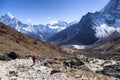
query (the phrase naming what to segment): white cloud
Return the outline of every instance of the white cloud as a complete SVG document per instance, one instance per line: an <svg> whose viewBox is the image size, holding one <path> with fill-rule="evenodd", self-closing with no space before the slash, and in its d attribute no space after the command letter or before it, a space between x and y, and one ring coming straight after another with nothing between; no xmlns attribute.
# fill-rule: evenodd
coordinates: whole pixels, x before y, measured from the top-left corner
<svg viewBox="0 0 120 80"><path fill-rule="evenodd" d="M51 17L48 17L48 19L51 19Z"/></svg>
<svg viewBox="0 0 120 80"><path fill-rule="evenodd" d="M32 20L30 19L28 19L27 22L29 25L33 25L32 22Z"/></svg>
<svg viewBox="0 0 120 80"><path fill-rule="evenodd" d="M57 23L58 21L57 20L50 17L48 17L48 23L52 25L53 24Z"/></svg>
<svg viewBox="0 0 120 80"><path fill-rule="evenodd" d="M33 20L29 19L28 18L27 22L31 22Z"/></svg>

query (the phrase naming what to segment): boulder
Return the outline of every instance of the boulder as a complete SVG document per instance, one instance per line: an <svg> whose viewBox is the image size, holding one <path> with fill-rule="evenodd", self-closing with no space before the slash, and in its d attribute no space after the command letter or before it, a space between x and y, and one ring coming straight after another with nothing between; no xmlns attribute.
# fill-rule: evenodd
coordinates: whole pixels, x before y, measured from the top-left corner
<svg viewBox="0 0 120 80"><path fill-rule="evenodd" d="M7 53L0 52L0 60L10 60L12 59L8 57Z"/></svg>
<svg viewBox="0 0 120 80"><path fill-rule="evenodd" d="M5 53L7 52L0 52L0 60L9 60L19 58L19 55L17 53L13 52Z"/></svg>
<svg viewBox="0 0 120 80"><path fill-rule="evenodd" d="M7 55L9 58L14 59L19 58L19 55L17 53L13 52L9 52Z"/></svg>

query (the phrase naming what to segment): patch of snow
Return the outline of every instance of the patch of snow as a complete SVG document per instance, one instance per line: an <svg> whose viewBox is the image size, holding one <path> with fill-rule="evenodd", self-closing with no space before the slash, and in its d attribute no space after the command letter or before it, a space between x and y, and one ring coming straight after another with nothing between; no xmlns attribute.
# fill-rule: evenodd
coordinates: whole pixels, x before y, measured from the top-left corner
<svg viewBox="0 0 120 80"><path fill-rule="evenodd" d="M56 24L58 21L54 19L53 19L50 17L48 17L49 23L51 25Z"/></svg>
<svg viewBox="0 0 120 80"><path fill-rule="evenodd" d="M23 27L22 29L27 32L35 32L35 30L33 26L31 25L26 26L28 27Z"/></svg>
<svg viewBox="0 0 120 80"><path fill-rule="evenodd" d="M104 38L108 36L114 32L115 30L116 32L116 28L112 27L107 26L109 25L103 24L100 26L98 26L94 27L94 28L96 32L95 36L96 34L96 37L100 38Z"/></svg>
<svg viewBox="0 0 120 80"><path fill-rule="evenodd" d="M49 28L54 29L58 29L60 27L58 26L51 26L50 24Z"/></svg>
<svg viewBox="0 0 120 80"><path fill-rule="evenodd" d="M120 33L120 27L119 27L115 30L118 30L116 31Z"/></svg>
<svg viewBox="0 0 120 80"><path fill-rule="evenodd" d="M44 39L43 35L38 35L43 39Z"/></svg>
<svg viewBox="0 0 120 80"><path fill-rule="evenodd" d="M60 27L61 31L62 30L66 29L66 27Z"/></svg>
<svg viewBox="0 0 120 80"><path fill-rule="evenodd" d="M85 46L83 45L71 45L76 49L85 49Z"/></svg>
<svg viewBox="0 0 120 80"><path fill-rule="evenodd" d="M9 11L7 14L9 17L13 19L14 17Z"/></svg>

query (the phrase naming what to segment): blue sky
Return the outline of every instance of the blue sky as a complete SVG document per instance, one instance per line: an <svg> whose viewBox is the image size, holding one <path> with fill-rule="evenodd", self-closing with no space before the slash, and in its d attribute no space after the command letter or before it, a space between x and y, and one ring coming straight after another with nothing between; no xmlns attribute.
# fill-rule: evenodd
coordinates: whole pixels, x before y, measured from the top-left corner
<svg viewBox="0 0 120 80"><path fill-rule="evenodd" d="M6 14L4 13L10 12L13 16L22 21L25 22L28 20L28 21L32 20L30 21L34 24L47 24L49 21L54 20L52 21L58 20L62 20L67 22L71 22L75 20L79 20L78 21L82 18L80 17L84 15L88 12L93 12L101 10L108 2L110 0L0 0L0 16Z"/></svg>

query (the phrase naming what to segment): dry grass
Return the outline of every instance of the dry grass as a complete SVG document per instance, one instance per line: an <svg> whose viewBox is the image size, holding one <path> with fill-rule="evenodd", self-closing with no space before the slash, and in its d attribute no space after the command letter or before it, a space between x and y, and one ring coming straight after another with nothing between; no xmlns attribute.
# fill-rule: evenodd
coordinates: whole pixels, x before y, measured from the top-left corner
<svg viewBox="0 0 120 80"><path fill-rule="evenodd" d="M105 76L101 74L95 74L97 73L83 71L78 70L74 70L71 72L61 73L67 76L74 76L75 78L75 80L92 80L90 79L94 80L95 77L97 77L97 80L114 80L109 77ZM87 78L89 79L84 79Z"/></svg>
<svg viewBox="0 0 120 80"><path fill-rule="evenodd" d="M47 57L51 57L51 58L55 57L59 57L63 55L64 54L66 53L64 52L62 52L59 47L55 46L43 41L36 39L34 39L28 36L16 31L16 30L13 29L1 23L0 24L0 52L12 52L12 51L17 53L23 57L27 56L31 54L34 54L38 56ZM68 55L67 52L66 54Z"/></svg>

